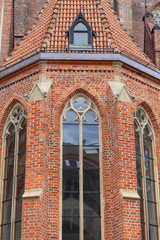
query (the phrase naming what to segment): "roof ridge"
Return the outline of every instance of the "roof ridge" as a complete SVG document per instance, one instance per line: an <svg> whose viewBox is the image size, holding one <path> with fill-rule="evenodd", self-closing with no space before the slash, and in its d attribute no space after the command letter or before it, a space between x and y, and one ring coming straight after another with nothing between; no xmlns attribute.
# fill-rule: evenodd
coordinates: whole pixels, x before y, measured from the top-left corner
<svg viewBox="0 0 160 240"><path fill-rule="evenodd" d="M47 47L47 42L48 44L49 39L52 35L54 26L58 15L61 4L60 2L63 0L57 0L57 1L54 7L50 23L46 31L41 43L42 43L41 48L42 49L46 47Z"/></svg>
<svg viewBox="0 0 160 240"><path fill-rule="evenodd" d="M106 14L104 10L100 0L94 0L96 1L96 5L98 9L99 14L103 25L108 39L108 43L109 43L111 48L115 50L116 53L119 50L116 47L116 45L114 41L113 36L110 30L108 20L106 16Z"/></svg>

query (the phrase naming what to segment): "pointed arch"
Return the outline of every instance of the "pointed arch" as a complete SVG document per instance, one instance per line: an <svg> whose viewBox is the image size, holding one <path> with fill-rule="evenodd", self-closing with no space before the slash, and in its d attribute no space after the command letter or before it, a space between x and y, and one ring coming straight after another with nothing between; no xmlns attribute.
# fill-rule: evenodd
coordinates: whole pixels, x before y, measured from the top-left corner
<svg viewBox="0 0 160 240"><path fill-rule="evenodd" d="M102 231L101 227L103 219L104 219L101 212L102 198L102 184L100 172L102 168L101 163L101 121L99 113L97 108L91 99L83 93L79 92L72 97L66 104L62 113L61 120L62 127L61 144L62 151L61 168L61 177L62 181L61 196L62 201L61 210L61 224L62 238L66 236L76 239L87 239L87 237L96 235L96 239L101 239ZM92 222L93 229L88 229L86 220ZM72 229L68 228L68 226L74 225L70 223L77 225Z"/></svg>
<svg viewBox="0 0 160 240"><path fill-rule="evenodd" d="M156 154L155 145L155 136L153 127L150 119L147 113L143 107L140 104L136 109L134 114L135 128L135 139L136 157L137 179L137 189L140 196L140 205L141 227L142 239L157 240L159 239L159 232L158 228L159 224L158 215L158 204L159 200L158 191L158 179Z"/></svg>
<svg viewBox="0 0 160 240"><path fill-rule="evenodd" d="M0 220L1 218L0 227L0 233L1 239L12 240L21 238L21 225L22 203L22 196L24 192L25 176L26 137L27 114L24 107L16 100L11 101L4 114L6 114L10 109L7 119L5 123L3 134L3 139L1 159L1 187L2 191L0 193L0 214L1 212Z"/></svg>

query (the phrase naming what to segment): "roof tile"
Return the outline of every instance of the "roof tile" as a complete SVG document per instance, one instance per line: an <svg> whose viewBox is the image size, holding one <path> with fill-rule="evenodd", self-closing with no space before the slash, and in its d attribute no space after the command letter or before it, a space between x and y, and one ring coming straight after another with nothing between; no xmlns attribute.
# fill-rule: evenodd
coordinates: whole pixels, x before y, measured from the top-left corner
<svg viewBox="0 0 160 240"><path fill-rule="evenodd" d="M40 51L46 51L48 52L69 50L68 32L73 22L76 18L80 11L81 11L91 27L96 37L93 37L93 48L96 48L96 52L101 52L101 50L110 48L110 50L116 51L123 53L127 52L130 57L134 56L134 59L140 59L148 63L152 63L142 51L128 35L124 30L121 23L118 18L111 6L108 0L49 0L49 1L40 13L40 17L37 21L36 25L33 26L31 31L29 31L20 44L12 53L9 57L6 63L6 67L11 66L19 62L22 57L24 59L29 57Z"/></svg>

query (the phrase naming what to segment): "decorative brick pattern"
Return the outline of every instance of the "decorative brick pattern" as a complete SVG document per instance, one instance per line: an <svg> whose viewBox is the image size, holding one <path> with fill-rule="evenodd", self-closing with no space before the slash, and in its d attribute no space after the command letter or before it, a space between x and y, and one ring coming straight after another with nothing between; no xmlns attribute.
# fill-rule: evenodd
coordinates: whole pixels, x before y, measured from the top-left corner
<svg viewBox="0 0 160 240"><path fill-rule="evenodd" d="M32 239L45 240L52 239L59 240L59 222L61 218L59 214L60 206L60 142L60 132L61 126L60 121L61 115L65 105L69 99L79 92L86 94L96 105L99 111L102 122L102 174L104 202L104 240L111 240L128 239L141 240L141 234L140 222L139 199L130 200L122 198L119 192L120 189L137 191L136 163L134 135L134 110L140 104L144 107L152 122L156 138L157 159L159 176L160 176L160 115L159 111L160 103L159 94L160 90L159 83L152 78L138 75L134 69L128 69L120 65L114 65L110 62L87 62L49 61L48 62L31 66L3 79L0 84L0 133L2 137L5 122L7 118L8 114L15 103L19 102L26 108L28 121L27 124L27 145L26 168L26 177L25 186L26 192L34 192L41 188L41 197L31 198L23 198L22 225L22 240ZM48 79L52 79L52 85L45 99L28 102L26 97L29 93L42 74ZM136 98L136 101L130 102L116 101L110 88L108 82L112 82L116 80L121 81L126 87L129 93ZM115 77L119 74L120 78ZM2 138L0 138L1 145Z"/></svg>

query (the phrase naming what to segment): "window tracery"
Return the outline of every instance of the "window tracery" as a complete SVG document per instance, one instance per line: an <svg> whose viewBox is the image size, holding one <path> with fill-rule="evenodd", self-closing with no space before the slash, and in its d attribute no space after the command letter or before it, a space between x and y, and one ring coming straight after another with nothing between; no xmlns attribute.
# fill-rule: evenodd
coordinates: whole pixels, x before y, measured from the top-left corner
<svg viewBox="0 0 160 240"><path fill-rule="evenodd" d="M2 185L3 195L1 201L1 214L2 212L1 221L1 239L10 240L17 240L21 239L21 225L22 203L22 196L24 192L25 170L26 143L26 130L27 118L25 110L21 104L17 103L13 108L10 113L7 120L4 131L3 140L5 151L4 157L2 161Z"/></svg>
<svg viewBox="0 0 160 240"><path fill-rule="evenodd" d="M83 94L76 94L67 104L62 115L63 129L63 152L62 169L63 173L62 200L62 239L65 240L71 239L78 240L78 239L82 240L86 239L99 240L101 239L101 215L100 182L100 164L99 160L100 156L99 149L100 149L99 138L99 130L100 120L98 111L93 102L88 97Z"/></svg>
<svg viewBox="0 0 160 240"><path fill-rule="evenodd" d="M140 207L141 225L142 239L144 240L148 239L149 240L158 240L158 232L157 209L156 180L155 164L154 143L155 138L153 128L150 120L147 114L143 108L140 105L135 112L135 136L136 156L137 178L137 189L140 196Z"/></svg>
<svg viewBox="0 0 160 240"><path fill-rule="evenodd" d="M152 13L154 17L154 20L155 24L159 25L160 27L160 6L158 6Z"/></svg>

